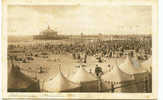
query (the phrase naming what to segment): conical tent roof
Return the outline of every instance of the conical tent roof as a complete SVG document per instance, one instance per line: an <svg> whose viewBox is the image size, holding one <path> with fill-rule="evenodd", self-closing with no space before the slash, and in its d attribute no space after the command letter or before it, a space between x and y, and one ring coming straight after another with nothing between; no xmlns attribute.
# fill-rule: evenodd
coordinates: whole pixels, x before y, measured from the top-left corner
<svg viewBox="0 0 163 100"><path fill-rule="evenodd" d="M97 78L88 72L82 67L80 65L80 68L78 68L77 72L73 75L72 80L74 82L80 83L83 82L89 82L97 80Z"/></svg>
<svg viewBox="0 0 163 100"><path fill-rule="evenodd" d="M128 56L127 57L124 62L125 63L122 63L119 67L122 71L128 74L132 74L143 73L146 71L144 69L139 62L135 57L132 58Z"/></svg>
<svg viewBox="0 0 163 100"><path fill-rule="evenodd" d="M59 66L59 71L56 77L50 80L46 81L43 85L43 90L51 92L57 92L66 91L80 87L80 85L72 82L67 79L63 74L60 69L60 68Z"/></svg>
<svg viewBox="0 0 163 100"><path fill-rule="evenodd" d="M17 66L12 65L11 69L8 74L8 89L25 89L30 87L28 86L31 86L34 82L31 78L27 76L23 73L21 72L19 67Z"/></svg>
<svg viewBox="0 0 163 100"><path fill-rule="evenodd" d="M115 66L114 66L111 72L108 72L104 74L101 78L105 81L118 82L123 82L127 81L134 80L134 77L126 73L121 71L117 65Z"/></svg>
<svg viewBox="0 0 163 100"><path fill-rule="evenodd" d="M150 57L150 58L142 63L142 67L150 72L151 72L152 64L152 57Z"/></svg>

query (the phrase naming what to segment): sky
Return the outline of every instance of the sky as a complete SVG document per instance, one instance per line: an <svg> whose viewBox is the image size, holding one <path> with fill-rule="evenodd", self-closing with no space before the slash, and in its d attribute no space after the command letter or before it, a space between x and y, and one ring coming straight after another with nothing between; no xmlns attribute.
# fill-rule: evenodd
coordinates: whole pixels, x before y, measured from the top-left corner
<svg viewBox="0 0 163 100"><path fill-rule="evenodd" d="M8 35L35 35L39 34L39 32L44 30L47 29L48 25L53 29L59 32L57 33L59 34L74 35L82 33L85 34L100 34L98 33L107 34L147 34L151 33L152 29L152 7L150 6L120 6L116 5L112 6L108 5L54 5L34 6L24 5L13 5L8 7Z"/></svg>

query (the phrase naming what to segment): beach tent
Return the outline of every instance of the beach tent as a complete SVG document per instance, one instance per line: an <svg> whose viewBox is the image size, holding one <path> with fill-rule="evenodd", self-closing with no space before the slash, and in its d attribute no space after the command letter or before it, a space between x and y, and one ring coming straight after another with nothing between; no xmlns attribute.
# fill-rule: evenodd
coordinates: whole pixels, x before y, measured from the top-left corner
<svg viewBox="0 0 163 100"><path fill-rule="evenodd" d="M75 83L67 79L63 74L60 69L60 68L59 66L59 70L57 75L55 75L57 76L51 79L49 79L43 82L41 89L42 91L49 92L74 92L79 90L80 86L80 84Z"/></svg>
<svg viewBox="0 0 163 100"><path fill-rule="evenodd" d="M143 68L147 70L149 72L148 75L148 81L149 79L148 85L149 87L148 92L152 92L152 57L150 57L150 58L142 63Z"/></svg>
<svg viewBox="0 0 163 100"><path fill-rule="evenodd" d="M31 78L27 76L23 73L21 71L19 67L12 64L12 66L9 72L8 73L8 92L36 92L40 91L39 82L40 81L35 81L31 79Z"/></svg>
<svg viewBox="0 0 163 100"><path fill-rule="evenodd" d="M133 57L127 56L124 62L125 63L123 63L119 66L121 70L128 74L134 74L143 73L147 71L141 66L141 65L136 57Z"/></svg>
<svg viewBox="0 0 163 100"><path fill-rule="evenodd" d="M115 92L134 92L135 86L133 88L133 85L127 85L130 84L134 81L134 76L133 76L121 71L121 69L116 65L118 64L116 64L111 71L112 72L107 72L100 78L103 80L105 81L103 82L110 84L110 85L114 85L114 87L115 89L116 87ZM110 90L110 87L109 87L105 90L103 91L108 91L109 88Z"/></svg>
<svg viewBox="0 0 163 100"><path fill-rule="evenodd" d="M80 91L83 92L97 92L98 91L97 82L98 82L96 77L90 73L85 70L84 68L80 66L77 70L77 71L71 78L72 81L76 83L80 83L81 85Z"/></svg>
<svg viewBox="0 0 163 100"><path fill-rule="evenodd" d="M152 71L152 57L150 57L150 58L142 63L142 67L147 70L147 71L151 73Z"/></svg>
<svg viewBox="0 0 163 100"><path fill-rule="evenodd" d="M121 68L120 70L118 66L114 66L112 70L109 72L105 73L102 77L102 79L106 81L119 82L123 82L132 80L135 78L133 76L121 71Z"/></svg>
<svg viewBox="0 0 163 100"><path fill-rule="evenodd" d="M124 62L125 63L122 63L119 67L122 71L128 74L133 75L134 75L135 79L135 83L137 87L137 92L144 92L145 90L145 85L146 85L144 81L145 81L145 80L148 76L147 70L144 69L136 57L133 57L127 56Z"/></svg>

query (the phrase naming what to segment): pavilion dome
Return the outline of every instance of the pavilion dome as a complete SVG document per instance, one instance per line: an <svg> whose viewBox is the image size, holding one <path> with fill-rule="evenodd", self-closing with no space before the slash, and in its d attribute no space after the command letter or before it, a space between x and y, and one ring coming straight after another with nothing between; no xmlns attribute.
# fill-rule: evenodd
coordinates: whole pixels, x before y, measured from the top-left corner
<svg viewBox="0 0 163 100"><path fill-rule="evenodd" d="M57 31L56 31L52 29L48 26L49 27L45 30L40 32L40 35L57 35Z"/></svg>

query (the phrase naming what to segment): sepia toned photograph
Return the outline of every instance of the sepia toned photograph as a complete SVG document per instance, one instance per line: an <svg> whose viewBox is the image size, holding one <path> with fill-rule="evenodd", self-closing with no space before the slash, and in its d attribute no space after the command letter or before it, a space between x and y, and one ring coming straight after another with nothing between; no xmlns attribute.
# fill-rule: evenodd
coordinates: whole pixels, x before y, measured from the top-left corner
<svg viewBox="0 0 163 100"><path fill-rule="evenodd" d="M79 4L75 5L47 5L42 6L36 5L9 5L7 13L8 14L7 19L7 72L8 72L7 79L7 92L35 92L39 93L43 92L52 93L59 92L92 93L146 93L152 93L152 69L156 67L152 65L152 6L132 5L114 5L110 6L106 5L103 6L99 5L82 5Z"/></svg>

